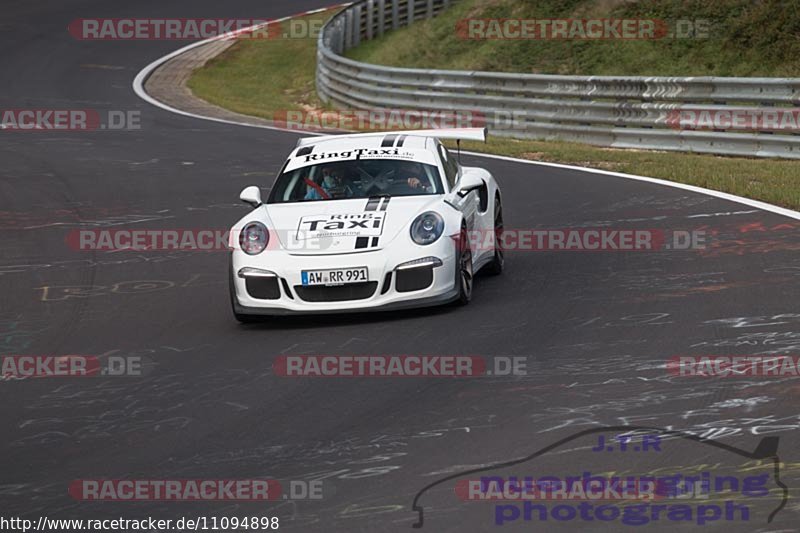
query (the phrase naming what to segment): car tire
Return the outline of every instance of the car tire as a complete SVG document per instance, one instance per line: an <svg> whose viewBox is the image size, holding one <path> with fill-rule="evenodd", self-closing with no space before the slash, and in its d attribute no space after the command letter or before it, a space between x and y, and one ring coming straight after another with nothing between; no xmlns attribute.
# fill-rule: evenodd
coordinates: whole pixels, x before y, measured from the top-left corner
<svg viewBox="0 0 800 533"><path fill-rule="evenodd" d="M495 197L494 216L494 222L495 244L494 257L492 261L487 265L486 270L490 275L499 275L503 272L505 260L504 253L499 237L503 231L503 217L501 201L499 195Z"/></svg>
<svg viewBox="0 0 800 533"><path fill-rule="evenodd" d="M474 275L471 251L466 226L462 226L459 238L457 272L457 282L459 287L457 303L460 305L466 305L471 301L474 283Z"/></svg>

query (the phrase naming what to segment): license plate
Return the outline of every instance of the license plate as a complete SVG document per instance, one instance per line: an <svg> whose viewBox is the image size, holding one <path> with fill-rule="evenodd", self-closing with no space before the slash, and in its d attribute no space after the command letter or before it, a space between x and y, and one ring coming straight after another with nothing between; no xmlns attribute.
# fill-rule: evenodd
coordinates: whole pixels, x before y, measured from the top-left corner
<svg viewBox="0 0 800 533"><path fill-rule="evenodd" d="M353 268L334 269L326 270L301 271L302 286L325 285L340 285L352 283L368 282L368 271L367 267L355 267Z"/></svg>

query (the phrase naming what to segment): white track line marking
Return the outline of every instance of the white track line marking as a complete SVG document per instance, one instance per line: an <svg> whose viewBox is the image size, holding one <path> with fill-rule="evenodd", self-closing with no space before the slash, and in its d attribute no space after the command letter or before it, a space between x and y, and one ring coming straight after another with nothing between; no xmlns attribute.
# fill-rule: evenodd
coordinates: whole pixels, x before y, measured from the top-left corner
<svg viewBox="0 0 800 533"><path fill-rule="evenodd" d="M800 220L800 212L759 201L723 192L686 184L649 177L588 168L556 163L544 162L520 159L506 156L465 151L461 151L464 154L513 162L588 172L598 174L646 182L677 188L734 202L795 219Z"/></svg>

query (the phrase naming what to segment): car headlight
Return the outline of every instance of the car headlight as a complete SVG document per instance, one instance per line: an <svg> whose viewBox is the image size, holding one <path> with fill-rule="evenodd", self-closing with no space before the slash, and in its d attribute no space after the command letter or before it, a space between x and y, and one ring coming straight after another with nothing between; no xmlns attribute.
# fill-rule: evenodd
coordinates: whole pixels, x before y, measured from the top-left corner
<svg viewBox="0 0 800 533"><path fill-rule="evenodd" d="M249 222L242 230L239 236L239 243L242 250L249 255L255 255L259 254L266 248L269 241L269 234L265 225L260 222Z"/></svg>
<svg viewBox="0 0 800 533"><path fill-rule="evenodd" d="M421 245L428 245L434 242L443 234L445 225L442 216L435 212L430 211L420 214L414 221L411 226L410 231L411 237L414 242Z"/></svg>

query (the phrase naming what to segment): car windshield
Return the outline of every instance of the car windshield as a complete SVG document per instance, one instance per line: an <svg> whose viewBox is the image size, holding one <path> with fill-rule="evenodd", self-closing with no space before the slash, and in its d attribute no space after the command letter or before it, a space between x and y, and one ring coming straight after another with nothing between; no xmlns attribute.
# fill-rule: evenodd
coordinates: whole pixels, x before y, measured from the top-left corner
<svg viewBox="0 0 800 533"><path fill-rule="evenodd" d="M281 173L272 190L268 203L280 203L362 198L385 195L394 196L430 195L445 193L438 169L432 165L415 162L392 159L361 159L349 161L325 162Z"/></svg>

